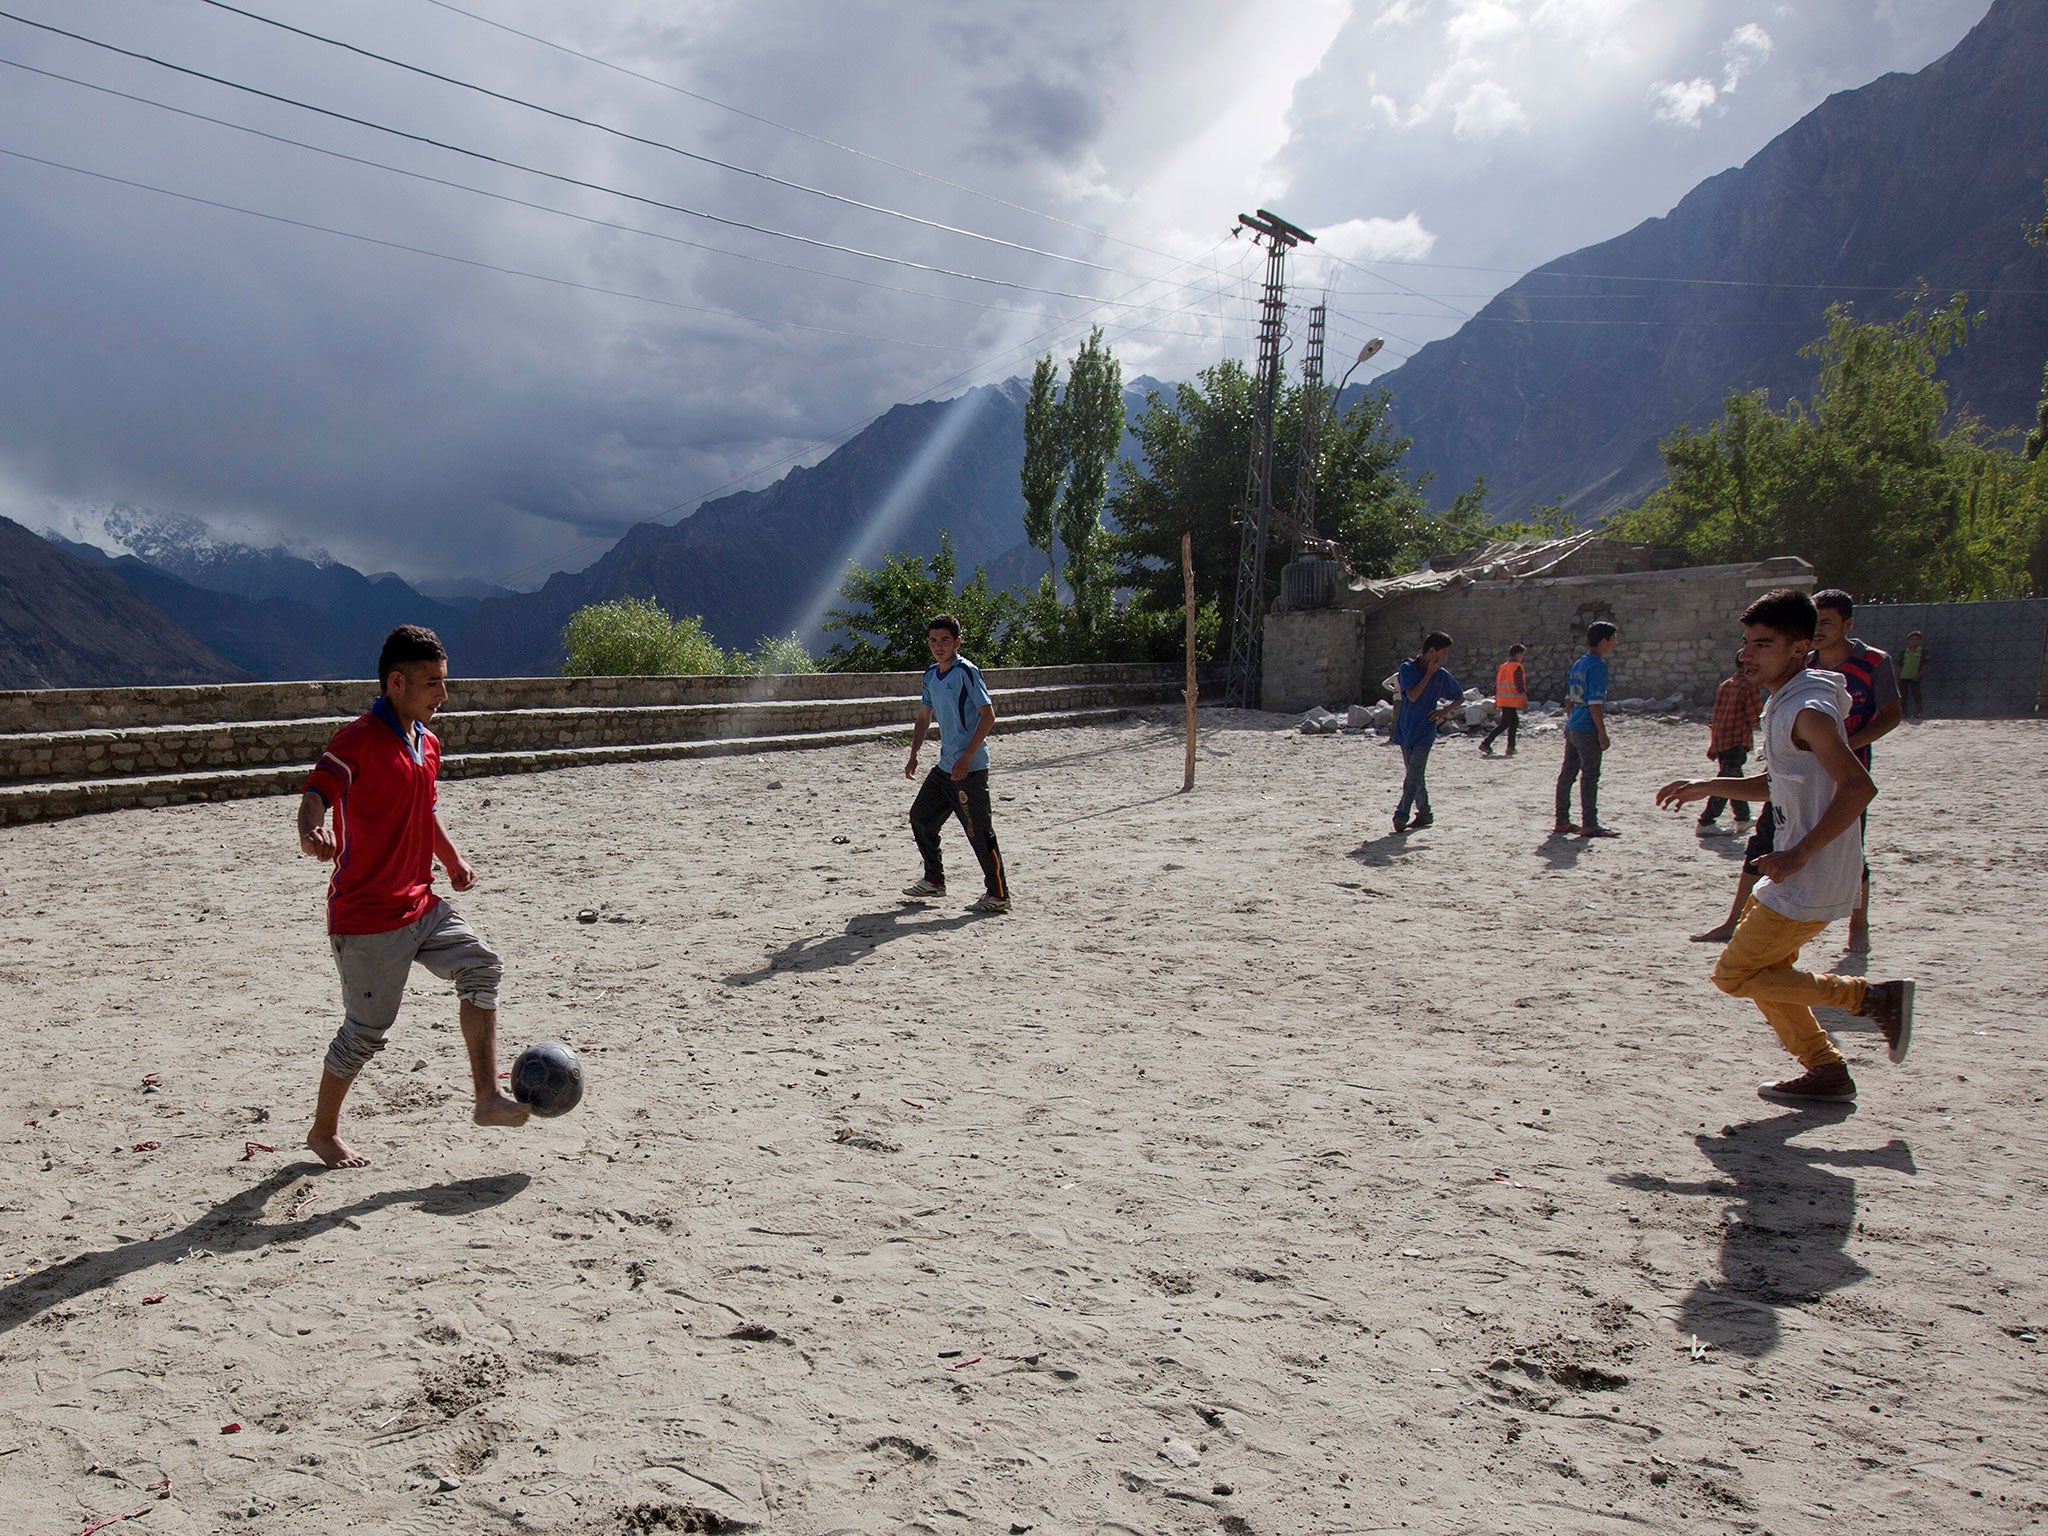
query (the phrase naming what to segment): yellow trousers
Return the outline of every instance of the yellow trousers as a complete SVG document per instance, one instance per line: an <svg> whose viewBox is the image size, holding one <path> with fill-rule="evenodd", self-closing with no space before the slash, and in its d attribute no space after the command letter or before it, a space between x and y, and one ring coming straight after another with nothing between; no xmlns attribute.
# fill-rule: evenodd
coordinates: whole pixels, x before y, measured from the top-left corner
<svg viewBox="0 0 2048 1536"><path fill-rule="evenodd" d="M1844 1059L1811 1010L1816 1003L1855 1012L1863 1002L1867 984L1860 978L1808 973L1793 968L1801 948L1827 926L1827 922L1790 920L1752 897L1714 968L1713 982L1722 992L1754 1001L1787 1050L1807 1069Z"/></svg>

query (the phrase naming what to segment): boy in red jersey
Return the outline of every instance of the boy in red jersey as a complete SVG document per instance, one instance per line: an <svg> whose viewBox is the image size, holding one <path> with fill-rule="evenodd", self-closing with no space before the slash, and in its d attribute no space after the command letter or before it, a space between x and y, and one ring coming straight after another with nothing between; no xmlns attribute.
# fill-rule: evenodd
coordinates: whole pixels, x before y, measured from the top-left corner
<svg viewBox="0 0 2048 1536"><path fill-rule="evenodd" d="M328 929L343 992L344 1021L328 1050L319 1085L316 1114L305 1144L329 1167L361 1167L369 1162L339 1138L340 1109L356 1075L384 1045L415 961L456 984L461 1028L470 1061L476 1124L514 1127L527 1121L529 1109L498 1092L495 1037L500 959L431 888L432 864L438 857L457 893L473 888L478 877L452 844L435 811L440 745L426 723L447 698L447 652L431 629L406 624L386 639L378 662L382 690L369 712L338 731L307 781L297 817L301 852L334 865L328 893Z"/></svg>

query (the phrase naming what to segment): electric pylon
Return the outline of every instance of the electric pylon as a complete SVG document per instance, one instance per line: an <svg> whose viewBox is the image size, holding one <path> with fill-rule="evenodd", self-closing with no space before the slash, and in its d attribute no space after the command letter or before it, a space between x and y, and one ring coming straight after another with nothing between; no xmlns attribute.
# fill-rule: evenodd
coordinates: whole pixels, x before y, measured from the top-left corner
<svg viewBox="0 0 2048 1536"><path fill-rule="evenodd" d="M1305 550L1306 542L1317 537L1314 514L1319 470L1319 437L1325 411L1322 398L1327 302L1312 307L1302 366L1304 401L1292 518L1295 552L1298 558Z"/></svg>
<svg viewBox="0 0 2048 1536"><path fill-rule="evenodd" d="M1236 707L1257 707L1259 700L1266 543L1273 516L1272 484L1273 416L1280 381L1282 340L1285 332L1284 263L1286 251L1301 243L1314 243L1312 234L1262 208L1254 215L1240 214L1239 221L1268 252L1260 321L1258 369L1254 387L1254 427L1242 514L1240 556L1234 599L1226 694L1227 702Z"/></svg>

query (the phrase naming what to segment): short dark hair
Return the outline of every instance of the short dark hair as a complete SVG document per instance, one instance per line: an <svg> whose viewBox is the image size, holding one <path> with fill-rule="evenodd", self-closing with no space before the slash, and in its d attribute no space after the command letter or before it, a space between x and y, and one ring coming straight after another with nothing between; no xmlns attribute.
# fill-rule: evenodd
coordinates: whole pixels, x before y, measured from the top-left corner
<svg viewBox="0 0 2048 1536"><path fill-rule="evenodd" d="M407 624L399 626L392 630L383 643L378 660L378 678L380 694L387 688L389 678L395 670L410 663L447 660L447 652L435 632L428 627Z"/></svg>
<svg viewBox="0 0 2048 1536"><path fill-rule="evenodd" d="M1525 654L1526 647L1519 643L1509 646L1508 655L1511 658Z"/></svg>
<svg viewBox="0 0 2048 1536"><path fill-rule="evenodd" d="M1822 609L1833 611L1845 620L1853 618L1854 604L1850 594L1841 589L1825 589L1814 594L1812 600L1813 605L1817 610Z"/></svg>
<svg viewBox="0 0 2048 1536"><path fill-rule="evenodd" d="M1588 626L1586 633L1586 644L1590 648L1618 635L1618 626L1611 621L1595 621Z"/></svg>
<svg viewBox="0 0 2048 1536"><path fill-rule="evenodd" d="M1741 615L1743 625L1762 627L1801 639L1811 640L1816 630L1816 601L1803 592L1792 588L1781 588L1766 593L1751 604Z"/></svg>
<svg viewBox="0 0 2048 1536"><path fill-rule="evenodd" d="M1446 633L1439 630L1432 630L1423 637L1421 648L1424 652L1436 649L1449 649L1453 644L1452 637Z"/></svg>
<svg viewBox="0 0 2048 1536"><path fill-rule="evenodd" d="M927 635L933 629L945 629L957 640L961 637L961 626L957 618L949 612L941 612L930 619L926 626Z"/></svg>

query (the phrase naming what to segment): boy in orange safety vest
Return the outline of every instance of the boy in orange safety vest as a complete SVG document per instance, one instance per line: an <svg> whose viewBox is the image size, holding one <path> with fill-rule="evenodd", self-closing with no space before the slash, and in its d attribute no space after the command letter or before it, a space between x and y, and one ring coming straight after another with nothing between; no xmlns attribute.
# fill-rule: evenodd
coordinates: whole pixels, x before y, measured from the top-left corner
<svg viewBox="0 0 2048 1536"><path fill-rule="evenodd" d="M1515 755L1518 729L1519 713L1527 704L1526 676L1522 660L1526 648L1518 643L1510 647L1506 660L1497 666L1494 702L1500 714L1493 728L1480 743L1479 749L1483 754L1492 755L1492 743L1505 730L1507 737L1506 755Z"/></svg>

